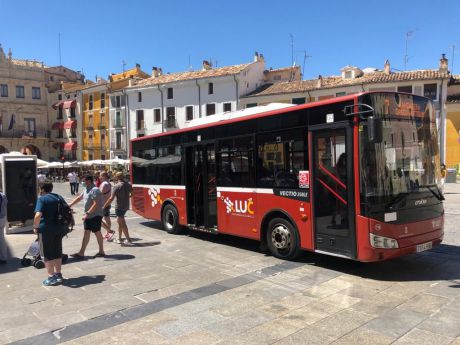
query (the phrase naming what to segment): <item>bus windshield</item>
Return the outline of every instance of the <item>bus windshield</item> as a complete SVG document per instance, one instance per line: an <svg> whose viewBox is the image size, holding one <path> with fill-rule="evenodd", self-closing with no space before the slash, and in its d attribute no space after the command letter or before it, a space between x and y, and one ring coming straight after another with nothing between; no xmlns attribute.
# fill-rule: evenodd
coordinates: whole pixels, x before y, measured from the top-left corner
<svg viewBox="0 0 460 345"><path fill-rule="evenodd" d="M370 143L366 121L361 122L359 130L360 152L360 180L362 197L371 198L375 202L389 206L405 195L415 192L432 192L439 200L442 196L438 189L440 182L440 168L439 151L436 122L432 102L424 98L412 95L383 93L365 95L363 101L374 108L374 116L380 129L379 139Z"/></svg>

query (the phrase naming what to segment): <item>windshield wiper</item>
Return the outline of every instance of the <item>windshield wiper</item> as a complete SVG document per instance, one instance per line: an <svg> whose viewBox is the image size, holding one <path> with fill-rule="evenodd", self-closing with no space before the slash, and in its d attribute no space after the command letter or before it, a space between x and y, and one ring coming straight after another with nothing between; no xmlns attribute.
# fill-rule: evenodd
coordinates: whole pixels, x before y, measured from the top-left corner
<svg viewBox="0 0 460 345"><path fill-rule="evenodd" d="M405 192L401 192L395 196L390 202L385 205L385 209L389 209L391 208L397 203L404 199L409 193Z"/></svg>
<svg viewBox="0 0 460 345"><path fill-rule="evenodd" d="M436 185L436 187L438 191L439 192L435 192L432 188L431 190L431 186L427 186L429 185L425 186L437 199L441 201L445 200L445 198L441 191Z"/></svg>

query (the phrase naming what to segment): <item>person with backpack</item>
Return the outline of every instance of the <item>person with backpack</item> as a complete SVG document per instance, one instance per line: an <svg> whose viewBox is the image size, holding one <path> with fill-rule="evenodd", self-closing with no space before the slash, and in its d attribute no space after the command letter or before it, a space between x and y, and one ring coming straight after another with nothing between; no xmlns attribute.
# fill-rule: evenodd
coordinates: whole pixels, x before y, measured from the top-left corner
<svg viewBox="0 0 460 345"><path fill-rule="evenodd" d="M41 255L44 261L46 269L49 277L43 281L43 286L51 286L58 285L63 283L63 277L61 272L62 258L62 238L68 232L68 228L60 219L60 208L63 202L68 207L63 198L59 194L52 193L53 185L51 181L47 180L40 185L40 196L37 201L35 209L35 214L33 226L34 233L38 234L41 250Z"/></svg>
<svg viewBox="0 0 460 345"><path fill-rule="evenodd" d="M88 244L90 239L91 232L95 234L98 243L99 249L98 253L95 254L94 257L104 257L105 255L103 244L103 237L101 233L101 228L103 212L103 197L99 188L94 185L93 176L87 175L84 179L85 187L82 193L77 198L73 200L69 206L71 207L83 199L84 203L84 214L83 218L84 226L84 234L80 250L77 253L70 255L75 258L83 259Z"/></svg>

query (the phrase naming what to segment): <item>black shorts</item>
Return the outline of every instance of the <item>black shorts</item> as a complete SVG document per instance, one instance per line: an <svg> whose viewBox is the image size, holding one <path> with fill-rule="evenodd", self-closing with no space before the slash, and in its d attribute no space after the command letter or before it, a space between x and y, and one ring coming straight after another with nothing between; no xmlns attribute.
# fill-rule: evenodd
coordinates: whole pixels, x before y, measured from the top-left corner
<svg viewBox="0 0 460 345"><path fill-rule="evenodd" d="M124 218L127 211L128 210L115 209L115 213L117 217L119 217Z"/></svg>
<svg viewBox="0 0 460 345"><path fill-rule="evenodd" d="M110 216L110 212L111 206L106 207L108 208L104 208L103 212L103 216L105 217L109 217Z"/></svg>
<svg viewBox="0 0 460 345"><path fill-rule="evenodd" d="M93 232L94 233L95 233L101 230L102 218L102 216L96 216L94 217L85 219L84 222L84 230L88 230Z"/></svg>
<svg viewBox="0 0 460 345"><path fill-rule="evenodd" d="M39 234L40 248L42 258L46 261L62 258L62 238L63 238L62 234L58 234L54 232L47 233Z"/></svg>

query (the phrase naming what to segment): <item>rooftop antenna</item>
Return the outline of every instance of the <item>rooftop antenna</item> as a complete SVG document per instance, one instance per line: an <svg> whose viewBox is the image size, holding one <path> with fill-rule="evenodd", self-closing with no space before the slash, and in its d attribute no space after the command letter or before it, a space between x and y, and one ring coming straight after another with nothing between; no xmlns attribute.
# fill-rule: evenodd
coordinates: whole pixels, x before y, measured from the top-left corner
<svg viewBox="0 0 460 345"><path fill-rule="evenodd" d="M58 41L59 57L59 65L62 66L61 59L61 44L60 35L60 31L58 34Z"/></svg>
<svg viewBox="0 0 460 345"><path fill-rule="evenodd" d="M410 59L410 58L408 55L408 42L410 38L410 36L411 38L416 30L417 32L417 29L413 30L410 30L406 32L405 48L404 63L404 70L407 70L407 64Z"/></svg>
<svg viewBox="0 0 460 345"><path fill-rule="evenodd" d="M122 68L123 74L125 72L125 68L126 64L125 60L122 60Z"/></svg>
<svg viewBox="0 0 460 345"><path fill-rule="evenodd" d="M192 71L191 58L190 53L188 56L188 67L189 71Z"/></svg>
<svg viewBox="0 0 460 345"><path fill-rule="evenodd" d="M293 35L291 34L289 34L291 43L290 42L291 50L291 66L295 65L294 64L294 50Z"/></svg>
<svg viewBox="0 0 460 345"><path fill-rule="evenodd" d="M301 51L297 51L302 53L304 54L303 58L302 71L302 76L304 76L305 67L306 61L307 59L312 57L311 55L307 55L307 51L305 50L299 50Z"/></svg>

